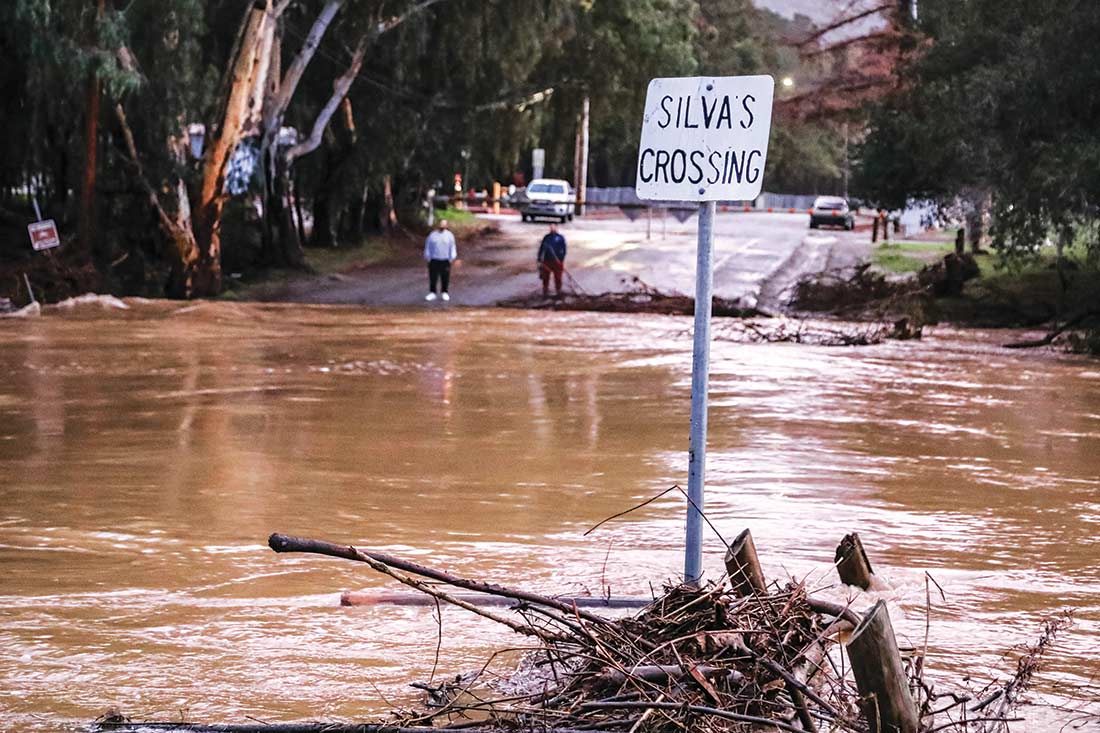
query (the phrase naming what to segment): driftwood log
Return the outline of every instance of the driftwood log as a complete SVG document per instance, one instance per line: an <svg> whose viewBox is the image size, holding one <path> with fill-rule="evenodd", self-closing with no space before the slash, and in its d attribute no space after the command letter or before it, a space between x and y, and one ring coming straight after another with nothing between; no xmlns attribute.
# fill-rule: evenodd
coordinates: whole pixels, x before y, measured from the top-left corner
<svg viewBox="0 0 1100 733"><path fill-rule="evenodd" d="M298 552L318 554L360 562L372 560L381 564L468 590L548 607L570 614L575 614L587 621L601 625L608 623L607 619L583 610L579 610L571 604L557 598L522 590L507 588L499 585L466 579L381 552L364 550L348 545L340 545L320 540L294 537L274 532L269 538L269 547L277 553Z"/></svg>
<svg viewBox="0 0 1100 733"><path fill-rule="evenodd" d="M447 730L447 727L402 726L360 723L307 722L272 724L253 723L239 724L209 724L182 722L175 723L165 722L98 721L92 725L91 731L113 731L117 733L139 733L145 731L175 731L191 733L437 733Z"/></svg>
<svg viewBox="0 0 1100 733"><path fill-rule="evenodd" d="M341 594L340 605L349 607L387 605L410 606L433 606L435 602L433 598L420 593L379 591L346 591ZM653 602L653 598L616 596L552 596L557 600L578 608L629 609L640 609ZM452 594L452 596L475 606L484 606L507 607L516 605L519 601L510 597L472 594Z"/></svg>

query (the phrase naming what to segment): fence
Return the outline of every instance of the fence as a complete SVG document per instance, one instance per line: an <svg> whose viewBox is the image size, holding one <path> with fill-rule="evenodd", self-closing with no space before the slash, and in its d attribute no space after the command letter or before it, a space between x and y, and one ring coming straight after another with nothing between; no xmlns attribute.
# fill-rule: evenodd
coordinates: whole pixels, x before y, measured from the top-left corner
<svg viewBox="0 0 1100 733"><path fill-rule="evenodd" d="M698 203L687 201L644 201L637 196L633 186L618 187L588 187L584 202L577 201L578 213L584 207L599 209L619 208L629 220L635 220L650 210L666 210L682 223L698 211ZM816 195L782 194L764 192L754 201L717 201L718 211L754 211L787 213L806 212L812 207ZM521 208L526 200L525 192L521 189L511 196L504 192L500 198L495 198L486 193L468 192L466 196L458 197L437 194L433 204L446 206L453 200L458 200L470 206L499 212L501 206L517 206Z"/></svg>

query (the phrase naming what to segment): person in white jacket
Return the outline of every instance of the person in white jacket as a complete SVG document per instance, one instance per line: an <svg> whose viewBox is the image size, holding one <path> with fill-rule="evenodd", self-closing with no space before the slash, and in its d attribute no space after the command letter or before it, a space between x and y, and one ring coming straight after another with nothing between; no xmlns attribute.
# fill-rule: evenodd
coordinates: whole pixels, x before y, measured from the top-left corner
<svg viewBox="0 0 1100 733"><path fill-rule="evenodd" d="M453 234L448 229L448 223L446 219L439 219L438 227L429 234L425 241L424 258L428 265L429 281L429 291L424 298L429 301L436 300L437 282L441 287L440 297L445 301L450 301L449 286L451 264L457 257L456 241Z"/></svg>

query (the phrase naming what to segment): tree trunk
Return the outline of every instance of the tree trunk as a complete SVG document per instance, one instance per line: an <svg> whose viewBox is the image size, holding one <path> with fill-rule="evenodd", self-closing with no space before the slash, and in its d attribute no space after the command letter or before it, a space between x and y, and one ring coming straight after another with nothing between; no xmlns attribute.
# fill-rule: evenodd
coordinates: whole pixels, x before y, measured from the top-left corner
<svg viewBox="0 0 1100 733"><path fill-rule="evenodd" d="M165 291L169 297L190 298L196 294L196 268L200 258L200 249L195 237L191 219L189 199L185 184L180 180L177 187L178 204L176 220L171 218L160 202L157 191L146 177L123 106L119 102L114 108L126 149L136 173L137 180L144 190L147 200L157 217L159 226L172 245L169 259L171 263L170 278Z"/></svg>
<svg viewBox="0 0 1100 733"><path fill-rule="evenodd" d="M85 164L82 182L78 230L79 246L82 253L91 254L95 252L96 224L95 208L96 202L98 135L98 127L100 100L100 81L93 71L89 77L86 109L85 144Z"/></svg>
<svg viewBox="0 0 1100 733"><path fill-rule="evenodd" d="M270 172L265 181L265 205L264 209L265 229L264 246L266 263L272 266L286 268L305 268L305 260L297 227L294 221L290 191L291 178L287 158L273 149L268 151L268 155L275 159L264 169Z"/></svg>
<svg viewBox="0 0 1100 733"><path fill-rule="evenodd" d="M991 197L988 191L978 191L973 194L965 218L965 223L972 254L979 254L981 250L981 242L984 235L985 218L991 205Z"/></svg>
<svg viewBox="0 0 1100 733"><path fill-rule="evenodd" d="M347 159L347 155L341 155L341 151L336 150L338 143L331 142L326 146L322 164L322 172L319 183L314 192L313 203L313 226L309 242L312 247L335 247L339 245L334 210L337 191L336 186L339 170Z"/></svg>
<svg viewBox="0 0 1100 733"><path fill-rule="evenodd" d="M79 222L79 248L85 254L94 254L97 224L96 219L96 201L98 137L98 130L100 111L101 83L94 70L89 76L86 109L85 142L85 165L81 192ZM96 24L105 14L105 0L97 0ZM91 34L92 46L97 43L97 31L94 27Z"/></svg>
<svg viewBox="0 0 1100 733"><path fill-rule="evenodd" d="M322 183L315 193L313 201L313 227L308 242L311 247L326 247L330 248L340 246L336 232L336 222L333 213L333 192L328 184Z"/></svg>
<svg viewBox="0 0 1100 733"><path fill-rule="evenodd" d="M866 614L852 634L846 646L860 697L860 704L872 733L916 733L919 728L919 720L906 677L892 625L884 603L881 599Z"/></svg>
<svg viewBox="0 0 1100 733"><path fill-rule="evenodd" d="M384 203L380 223L381 228L385 232L389 232L393 230L397 224L397 220L392 189L391 175L386 175L383 179L383 195Z"/></svg>
<svg viewBox="0 0 1100 733"><path fill-rule="evenodd" d="M343 226L338 226L338 215L344 208L339 192L344 182L343 172L352 159L357 133L350 99L345 97L342 103L343 134L335 134L335 128L327 135L320 180L314 194L313 205L314 223L309 242L313 247L339 247L339 234L350 234L353 240L358 241L359 235L354 231L355 227L346 221Z"/></svg>
<svg viewBox="0 0 1100 733"><path fill-rule="evenodd" d="M744 597L755 594L762 594L766 592L766 583L759 562L754 542L749 529L744 529L730 546L725 556L725 564L731 587L738 597Z"/></svg>
<svg viewBox="0 0 1100 733"><path fill-rule="evenodd" d="M257 70L262 61L261 44L270 3L264 4L257 0L246 16L235 56L230 61L230 75L228 79L223 110L217 125L212 127L214 135L204 154L202 185L195 220L195 237L199 247L199 260L195 267L193 296L215 295L222 289L220 225L225 202L225 179L230 157L243 136L243 127L250 109L250 99Z"/></svg>
<svg viewBox="0 0 1100 733"><path fill-rule="evenodd" d="M364 183L362 192L356 214L354 226L354 231L356 235L356 241L361 240L366 231L367 213L369 201L369 184Z"/></svg>
<svg viewBox="0 0 1100 733"><path fill-rule="evenodd" d="M297 230L298 241L300 250L302 245L306 240L305 222L300 195L300 179L296 172L292 178L292 182L291 197Z"/></svg>
<svg viewBox="0 0 1100 733"><path fill-rule="evenodd" d="M1067 291L1069 286L1069 280L1066 271L1065 249L1072 245L1074 232L1070 226L1063 226L1060 231L1056 244L1056 267L1059 283L1057 310L1057 315L1060 319L1065 312Z"/></svg>

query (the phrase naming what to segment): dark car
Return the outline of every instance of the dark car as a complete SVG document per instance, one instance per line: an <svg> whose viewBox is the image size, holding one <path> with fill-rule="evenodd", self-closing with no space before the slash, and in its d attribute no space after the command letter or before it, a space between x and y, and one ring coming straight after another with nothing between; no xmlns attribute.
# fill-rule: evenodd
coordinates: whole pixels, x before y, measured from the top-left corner
<svg viewBox="0 0 1100 733"><path fill-rule="evenodd" d="M814 201L810 216L810 228L814 229L824 226L837 226L849 230L854 229L854 215L845 199L839 197L821 196Z"/></svg>

